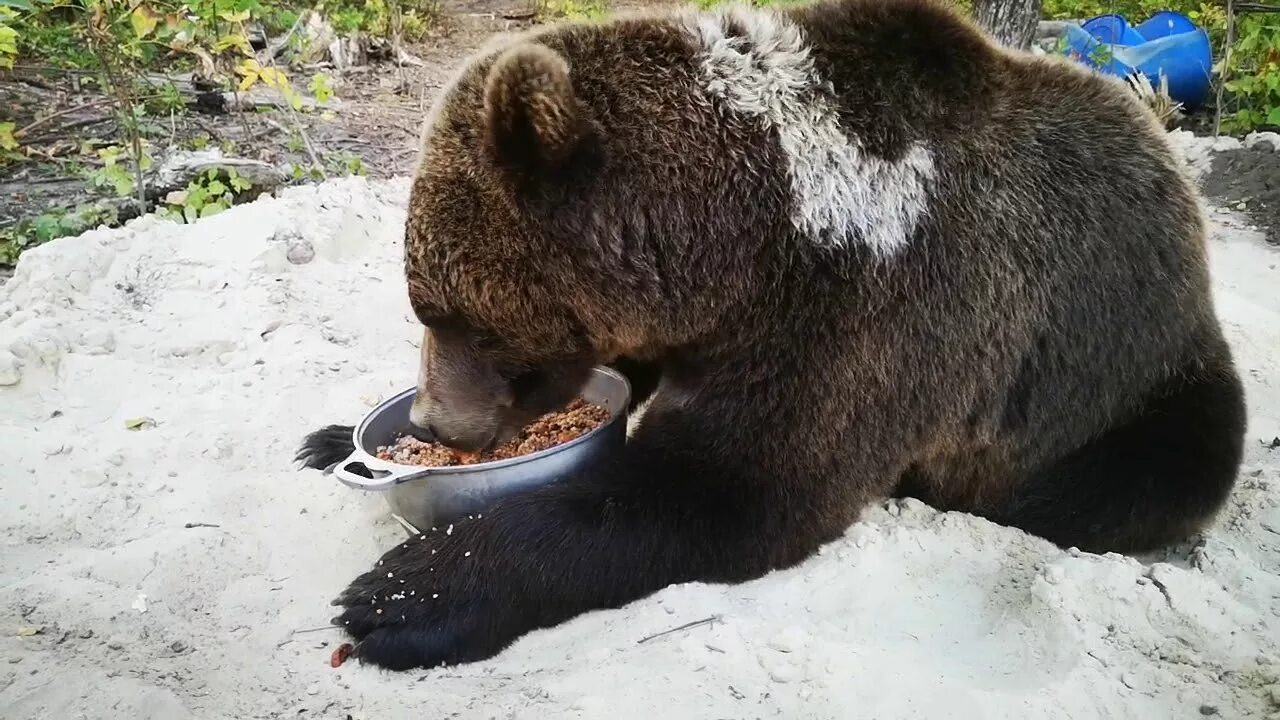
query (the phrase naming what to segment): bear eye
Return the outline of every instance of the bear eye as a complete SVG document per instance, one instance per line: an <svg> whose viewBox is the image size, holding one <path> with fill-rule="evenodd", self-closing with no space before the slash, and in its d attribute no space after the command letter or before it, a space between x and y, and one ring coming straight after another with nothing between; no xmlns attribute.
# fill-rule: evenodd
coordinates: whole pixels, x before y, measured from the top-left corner
<svg viewBox="0 0 1280 720"><path fill-rule="evenodd" d="M537 368L532 370L518 371L511 377L510 382L513 391L517 397L521 397L531 392L539 387L545 380L545 373Z"/></svg>

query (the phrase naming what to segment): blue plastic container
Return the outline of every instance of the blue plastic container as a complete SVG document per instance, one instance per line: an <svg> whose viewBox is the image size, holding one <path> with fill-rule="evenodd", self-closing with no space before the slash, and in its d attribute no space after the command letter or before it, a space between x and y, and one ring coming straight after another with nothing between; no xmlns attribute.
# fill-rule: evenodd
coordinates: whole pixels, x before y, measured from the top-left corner
<svg viewBox="0 0 1280 720"><path fill-rule="evenodd" d="M1130 46L1143 43L1147 39L1128 23L1127 19L1120 15L1109 14L1095 17L1083 23L1081 27L1087 32L1102 43Z"/></svg>
<svg viewBox="0 0 1280 720"><path fill-rule="evenodd" d="M1169 96L1189 109L1200 106L1208 96L1211 83L1212 54L1208 34L1183 14L1172 11L1160 11L1136 27L1131 27L1126 19L1118 15L1104 15L1093 18L1078 27L1068 26L1067 51L1069 55L1103 72L1122 77L1138 73L1144 74L1154 87L1159 88L1161 75L1167 79ZM1111 54L1105 65L1098 62L1100 49Z"/></svg>

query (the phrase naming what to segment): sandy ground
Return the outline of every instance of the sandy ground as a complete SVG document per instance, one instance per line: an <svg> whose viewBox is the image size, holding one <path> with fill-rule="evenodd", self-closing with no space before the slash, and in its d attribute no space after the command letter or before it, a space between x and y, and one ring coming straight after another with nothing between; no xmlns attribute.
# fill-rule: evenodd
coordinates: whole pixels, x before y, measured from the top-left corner
<svg viewBox="0 0 1280 720"><path fill-rule="evenodd" d="M289 459L303 433L332 421L353 421L382 397L414 382L418 328L409 313L400 267L405 181L373 183L354 178L285 192L185 227L149 219L48 244L27 254L0 293L0 630L0 717L8 718L644 718L1280 718L1280 452L1263 444L1280 433L1280 253L1233 212L1213 211L1212 253L1219 307L1249 389L1250 427L1240 482L1227 509L1203 540L1140 560L1062 551L1043 541L960 513L941 514L915 502L879 506L806 564L737 587L684 584L616 611L598 612L526 637L492 662L398 675L358 666L330 667L329 600L402 534L378 497L362 495L317 472L296 472ZM641 643L649 635L710 617L718 619Z"/></svg>

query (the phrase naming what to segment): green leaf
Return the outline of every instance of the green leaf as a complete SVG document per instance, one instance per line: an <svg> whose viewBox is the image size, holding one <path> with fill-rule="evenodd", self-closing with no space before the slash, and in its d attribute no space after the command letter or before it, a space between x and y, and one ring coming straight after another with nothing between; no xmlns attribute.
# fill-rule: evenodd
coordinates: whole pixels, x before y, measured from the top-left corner
<svg viewBox="0 0 1280 720"><path fill-rule="evenodd" d="M55 215L51 214L44 214L34 219L32 223L32 230L36 238L40 242L46 242L59 236L61 223L59 218Z"/></svg>
<svg viewBox="0 0 1280 720"><path fill-rule="evenodd" d="M0 122L0 150L14 150L18 148L18 142L14 137L15 123L11 122Z"/></svg>
<svg viewBox="0 0 1280 720"><path fill-rule="evenodd" d="M1280 107L1272 107L1268 113L1265 120L1266 124L1274 126L1280 126Z"/></svg>
<svg viewBox="0 0 1280 720"><path fill-rule="evenodd" d="M137 38L144 38L151 34L155 29L160 19L151 9L144 5L137 5L130 15L130 22Z"/></svg>
<svg viewBox="0 0 1280 720"><path fill-rule="evenodd" d="M207 189L210 195L215 196L221 196L228 190L225 184L219 180L213 180L206 185Z"/></svg>
<svg viewBox="0 0 1280 720"><path fill-rule="evenodd" d="M7 67L12 67L12 60L17 54L17 31L0 23L0 66ZM0 22L4 19L0 17Z"/></svg>
<svg viewBox="0 0 1280 720"><path fill-rule="evenodd" d="M127 174L112 176L111 181L115 192L118 196L123 197L129 196L132 192L134 188L133 180Z"/></svg>
<svg viewBox="0 0 1280 720"><path fill-rule="evenodd" d="M125 427L127 430L136 431L143 429L144 427L155 426L155 421L148 417L129 418L125 422Z"/></svg>
<svg viewBox="0 0 1280 720"><path fill-rule="evenodd" d="M34 11L34 7L26 0L0 0L0 7L10 7L26 11Z"/></svg>

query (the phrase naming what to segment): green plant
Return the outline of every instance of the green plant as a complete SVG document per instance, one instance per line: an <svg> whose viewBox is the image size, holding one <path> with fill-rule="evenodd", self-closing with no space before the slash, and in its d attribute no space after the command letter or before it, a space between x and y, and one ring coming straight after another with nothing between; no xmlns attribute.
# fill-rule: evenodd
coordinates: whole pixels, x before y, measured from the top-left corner
<svg viewBox="0 0 1280 720"><path fill-rule="evenodd" d="M23 251L58 238L76 235L102 224L118 224L118 213L113 207L105 205L83 205L69 212L63 211L48 212L33 218L21 221L15 225L0 231L0 265L13 265Z"/></svg>
<svg viewBox="0 0 1280 720"><path fill-rule="evenodd" d="M23 0L0 0L0 67L11 68L18 53L17 41L18 33L13 25L18 16L17 9L32 10L31 6Z"/></svg>
<svg viewBox="0 0 1280 720"><path fill-rule="evenodd" d="M16 124L12 122L0 122L0 150L9 151L17 149L18 143L14 135Z"/></svg>
<svg viewBox="0 0 1280 720"><path fill-rule="evenodd" d="M539 0L537 15L545 19L563 19L573 21L602 19L606 11L604 0Z"/></svg>
<svg viewBox="0 0 1280 720"><path fill-rule="evenodd" d="M344 174L362 176L367 173L361 157L348 151L329 153L325 158L326 164L335 174L340 175Z"/></svg>
<svg viewBox="0 0 1280 720"><path fill-rule="evenodd" d="M135 155L129 149L114 145L96 149L95 154L102 163L101 167L88 173L87 178L92 186L100 188L110 188L117 197L128 197L134 192L137 175L149 169L153 163L153 159L143 146L139 145L141 152Z"/></svg>
<svg viewBox="0 0 1280 720"><path fill-rule="evenodd" d="M147 111L163 114L185 111L186 107L186 99L173 83L167 81L157 86L155 94L146 105Z"/></svg>
<svg viewBox="0 0 1280 720"><path fill-rule="evenodd" d="M1245 132L1266 126L1280 127L1280 14L1238 15L1236 25L1237 39L1228 58L1219 63L1221 70L1229 78L1223 87L1230 95L1225 104L1223 127L1228 131Z"/></svg>
<svg viewBox="0 0 1280 720"><path fill-rule="evenodd" d="M320 73L313 76L309 84L309 90L319 103L323 103L333 97L333 92L329 76L323 73Z"/></svg>
<svg viewBox="0 0 1280 720"><path fill-rule="evenodd" d="M237 197L252 188L252 184L244 178L239 176L233 168L228 168L224 174L215 169L211 169L189 182L187 187L183 190L171 192L164 200L166 207L158 213L163 216L188 222L211 216L228 208L235 203Z"/></svg>

